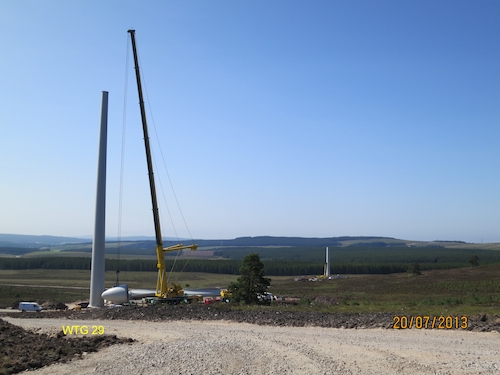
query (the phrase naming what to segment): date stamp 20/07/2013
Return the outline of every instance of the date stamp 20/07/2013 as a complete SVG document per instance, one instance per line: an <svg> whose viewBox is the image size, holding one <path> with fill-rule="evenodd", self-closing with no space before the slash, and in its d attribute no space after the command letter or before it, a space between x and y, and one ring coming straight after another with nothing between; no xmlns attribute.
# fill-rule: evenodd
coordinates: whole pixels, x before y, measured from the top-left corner
<svg viewBox="0 0 500 375"><path fill-rule="evenodd" d="M416 315L418 316L395 315L393 318L393 329L464 329L468 329L468 320L467 316L434 316Z"/></svg>

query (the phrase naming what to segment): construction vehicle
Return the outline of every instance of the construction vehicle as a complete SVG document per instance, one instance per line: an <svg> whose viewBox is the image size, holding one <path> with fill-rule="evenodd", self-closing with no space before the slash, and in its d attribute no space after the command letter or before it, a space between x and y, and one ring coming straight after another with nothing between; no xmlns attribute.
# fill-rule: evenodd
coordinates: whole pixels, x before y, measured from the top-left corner
<svg viewBox="0 0 500 375"><path fill-rule="evenodd" d="M166 276L165 261L164 257L166 252L178 251L186 249L195 250L199 247L196 244L188 245L179 244L165 248L163 246L155 185L149 139L141 82L135 38L135 30L127 30L130 34L132 43L139 100L143 130L148 170L154 222L155 230L158 275L155 296L162 302L173 303L185 300L183 288L178 284L172 283L168 286L168 281Z"/></svg>
<svg viewBox="0 0 500 375"><path fill-rule="evenodd" d="M220 295L223 301L225 302L229 302L232 296L232 293L227 289L223 289L220 291Z"/></svg>

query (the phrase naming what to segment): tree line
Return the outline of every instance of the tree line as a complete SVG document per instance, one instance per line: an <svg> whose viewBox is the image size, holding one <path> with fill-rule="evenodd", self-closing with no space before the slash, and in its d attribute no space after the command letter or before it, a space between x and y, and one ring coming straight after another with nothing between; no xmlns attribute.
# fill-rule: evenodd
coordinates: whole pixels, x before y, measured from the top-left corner
<svg viewBox="0 0 500 375"><path fill-rule="evenodd" d="M62 269L91 270L91 259L87 257L34 257L32 258L0 258L0 269L18 270L23 269ZM406 272L412 262L343 262L331 264L331 274L384 274ZM173 272L197 272L221 274L239 274L239 269L242 264L242 260L203 260L193 259L188 261L182 260L175 263ZM296 261L285 261L263 260L266 275L279 276L319 275L323 274L324 263L318 262ZM106 259L105 267L106 271L142 271L153 272L157 271L155 261L142 259L132 260L124 260ZM457 268L470 266L468 259L463 262L424 262L419 264L421 270Z"/></svg>
<svg viewBox="0 0 500 375"><path fill-rule="evenodd" d="M374 263L378 264L395 263L401 263L410 264L416 262L421 263L467 263L471 256L477 255L483 264L500 262L500 251L476 249L466 249L431 247L395 247L389 246L383 247L359 246L349 247L330 247L330 257L332 264L353 263ZM241 260L250 253L259 253L260 259L264 262L271 260L288 261L309 261L323 264L325 260L325 248L311 247L267 248L245 247L241 248L221 248L223 258Z"/></svg>

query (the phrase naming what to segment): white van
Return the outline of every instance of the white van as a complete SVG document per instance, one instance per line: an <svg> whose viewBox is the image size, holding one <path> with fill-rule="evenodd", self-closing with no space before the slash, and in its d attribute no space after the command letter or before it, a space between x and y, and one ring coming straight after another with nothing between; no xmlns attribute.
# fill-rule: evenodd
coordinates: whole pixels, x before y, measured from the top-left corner
<svg viewBox="0 0 500 375"><path fill-rule="evenodd" d="M20 302L19 305L19 310L21 310L21 312L28 311L36 311L38 312L42 310L41 306L38 303L34 302Z"/></svg>

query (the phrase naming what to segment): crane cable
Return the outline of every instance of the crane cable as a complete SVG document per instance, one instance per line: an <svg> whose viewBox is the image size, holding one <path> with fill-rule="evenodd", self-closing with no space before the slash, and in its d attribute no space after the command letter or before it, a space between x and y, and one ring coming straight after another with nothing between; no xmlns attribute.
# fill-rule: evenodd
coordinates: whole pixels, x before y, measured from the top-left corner
<svg viewBox="0 0 500 375"><path fill-rule="evenodd" d="M125 161L124 157L125 153L126 125L127 111L128 87L129 54L130 44L128 36L127 37L126 60L124 86L123 111L122 116L122 134L121 157L120 171L119 194L119 201L117 239L117 258L116 281L115 286L119 285L120 262L121 244L122 213L123 191L124 169Z"/></svg>
<svg viewBox="0 0 500 375"><path fill-rule="evenodd" d="M169 183L179 211L190 237L191 243L194 244L194 240L192 236L182 211L174 189L173 185L165 160L162 150L158 135L157 130L151 108L149 102L149 100L146 87L145 91L149 109L151 116L151 120L160 152L161 157L165 171L166 171ZM175 226L167 199L166 198L160 174L158 172L157 175L163 199L165 203L170 221L176 237L178 242L181 242ZM171 267L167 277L167 284L171 278L174 271L175 266L179 258L179 256L182 250L177 251ZM181 273L183 272L192 256L193 252L189 252L189 256L180 272ZM153 151L152 151L154 163L154 168L157 165L155 156ZM161 216L161 210L160 213Z"/></svg>
<svg viewBox="0 0 500 375"><path fill-rule="evenodd" d="M146 80L144 70L142 70L143 86L150 115L157 142L164 168L166 172L168 179L176 204L189 235L192 244L194 244L194 240L191 233L184 216L177 197L165 160L158 134L148 94ZM166 199L161 178L159 173L157 173L158 180L160 185L160 189L164 200L173 230L178 241L180 241L172 216L169 206ZM177 252L171 268L167 277L167 284L171 277L176 263L179 257L180 251ZM182 269L180 272L183 272L192 256L192 252L191 252ZM142 66L139 53L138 54L138 59L141 66ZM153 150L152 152L154 161L156 161ZM156 169L156 162L154 162L154 168Z"/></svg>

